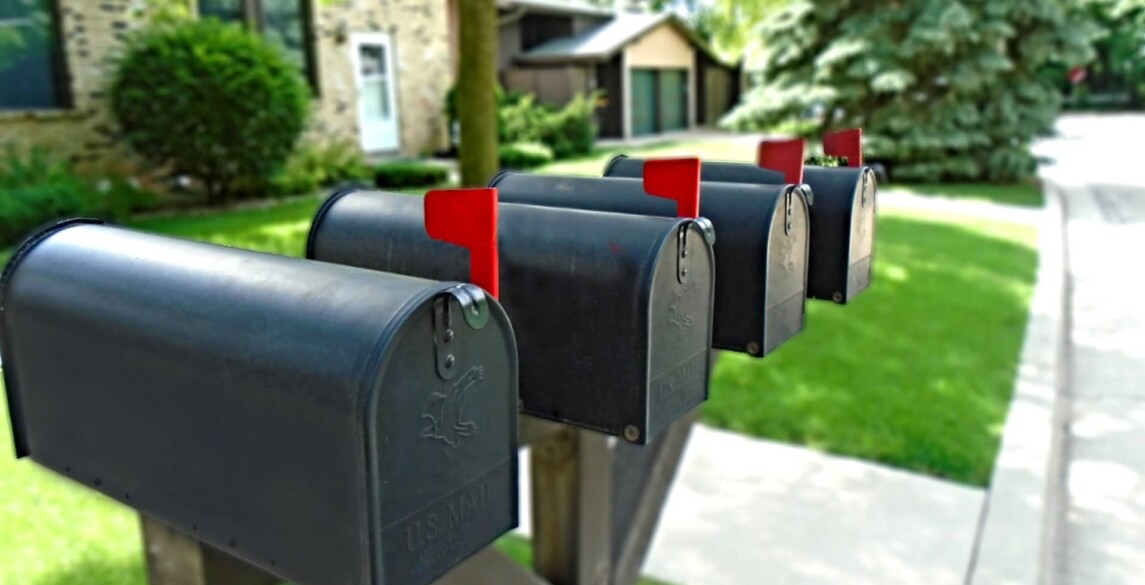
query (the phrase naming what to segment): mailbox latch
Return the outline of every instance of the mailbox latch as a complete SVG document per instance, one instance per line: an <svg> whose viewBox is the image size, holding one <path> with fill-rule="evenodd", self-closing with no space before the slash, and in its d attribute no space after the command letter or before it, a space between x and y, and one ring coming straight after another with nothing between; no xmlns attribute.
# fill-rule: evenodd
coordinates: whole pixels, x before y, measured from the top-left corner
<svg viewBox="0 0 1145 585"><path fill-rule="evenodd" d="M784 235L790 235L793 229L794 197L794 189L787 189L784 194L784 206L785 210L784 223Z"/></svg>
<svg viewBox="0 0 1145 585"><path fill-rule="evenodd" d="M688 263L689 263L688 234L690 225L686 223L679 227L677 235L677 277L679 283L686 283L689 272Z"/></svg>
<svg viewBox="0 0 1145 585"><path fill-rule="evenodd" d="M488 299L485 292L479 287L469 284L461 284L450 289L447 294L440 295L434 302L433 335L437 373L444 380L451 380L456 376L458 359L456 338L462 321L472 329L482 329L488 321L490 312ZM456 299L462 314L462 319L454 319L451 298Z"/></svg>
<svg viewBox="0 0 1145 585"><path fill-rule="evenodd" d="M865 170L862 174L861 193L861 205L863 208L867 207L870 198L869 189L870 172Z"/></svg>

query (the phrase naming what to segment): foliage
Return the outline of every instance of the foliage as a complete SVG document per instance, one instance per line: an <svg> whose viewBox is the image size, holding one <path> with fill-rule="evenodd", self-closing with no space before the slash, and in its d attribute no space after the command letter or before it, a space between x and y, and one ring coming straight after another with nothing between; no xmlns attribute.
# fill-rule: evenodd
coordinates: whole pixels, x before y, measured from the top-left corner
<svg viewBox="0 0 1145 585"><path fill-rule="evenodd" d="M291 64L279 49L240 26L209 19L176 25L157 25L131 38L114 74L110 90L110 102L124 141L148 162L178 175L188 175L201 182L209 203L225 203L238 185L248 188L266 183L289 157L305 125L309 110L309 89L296 67Z"/></svg>
<svg viewBox="0 0 1145 585"><path fill-rule="evenodd" d="M595 92L588 94L579 94L562 109L553 113L545 127L540 141L550 147L557 159L561 159L588 154L592 151L597 135L594 113L600 93Z"/></svg>
<svg viewBox="0 0 1145 585"><path fill-rule="evenodd" d="M1027 147L1034 137L1049 130L1060 107L1060 94L1037 73L1048 63L1080 64L1089 57L1088 43L1094 31L1083 21L1072 21L1060 0L932 0L889 4L842 0L797 0L765 23L758 34L767 41L761 83L724 122L738 129L757 129L810 114L817 120L816 134L835 128L863 127L869 158L887 163L892 178L902 180L972 180L1013 181L1029 175L1036 164Z"/></svg>
<svg viewBox="0 0 1145 585"><path fill-rule="evenodd" d="M383 188L425 187L438 185L444 183L448 180L448 170L442 166L412 161L379 164L374 170L374 176L376 187Z"/></svg>
<svg viewBox="0 0 1145 585"><path fill-rule="evenodd" d="M554 161L554 155L551 149L544 144L524 142L502 145L499 150L500 166L505 169L527 170L542 166Z"/></svg>
<svg viewBox="0 0 1145 585"><path fill-rule="evenodd" d="M520 92L504 92L498 85L495 92L497 103L497 136L500 144L539 143L551 148L557 160L591 153L598 135L595 120L595 109L601 93L578 94L562 108L557 108L538 102L534 94ZM456 122L457 110L457 91L455 86L447 94L444 110L451 126Z"/></svg>
<svg viewBox="0 0 1145 585"><path fill-rule="evenodd" d="M0 246L12 245L38 226L54 220L80 216L120 219L139 209L148 207L154 202L154 195L140 188L130 180L116 176L92 178L79 175L68 162L51 157L45 149L33 149L25 153L9 146L0 157L0 191L4 192L0 200Z"/></svg>
<svg viewBox="0 0 1145 585"><path fill-rule="evenodd" d="M1052 82L1071 94L1071 105L1087 108L1101 105L1098 95L1110 102L1109 106L1137 109L1145 108L1145 3L1140 0L1076 0L1075 10L1078 17L1090 19L1102 29L1094 47L1098 57L1088 68L1086 81L1075 86L1068 81L1067 68L1060 66L1048 68L1047 74Z"/></svg>
<svg viewBox="0 0 1145 585"><path fill-rule="evenodd" d="M372 172L361 150L355 143L348 141L332 141L324 143L302 143L270 181L270 192L274 195L287 195L310 192L322 187L348 181L364 180L370 177Z"/></svg>
<svg viewBox="0 0 1145 585"><path fill-rule="evenodd" d="M139 16L147 18L149 22L157 24L175 24L191 20L195 14L195 9L192 3L195 0L146 0L144 13Z"/></svg>
<svg viewBox="0 0 1145 585"><path fill-rule="evenodd" d="M529 142L541 143L550 148L557 160L590 153L595 143L597 132L594 115L599 92L579 94L559 110L537 102L533 94L507 94L499 111L499 137L502 144Z"/></svg>
<svg viewBox="0 0 1145 585"><path fill-rule="evenodd" d="M844 167L848 165L848 158L844 157L825 155L814 155L806 158L804 164L809 166L832 167Z"/></svg>

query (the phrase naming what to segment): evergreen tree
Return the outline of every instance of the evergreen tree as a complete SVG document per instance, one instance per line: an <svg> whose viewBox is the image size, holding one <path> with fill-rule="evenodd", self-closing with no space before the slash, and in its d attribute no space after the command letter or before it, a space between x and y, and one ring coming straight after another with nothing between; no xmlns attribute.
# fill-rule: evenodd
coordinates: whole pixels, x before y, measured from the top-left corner
<svg viewBox="0 0 1145 585"><path fill-rule="evenodd" d="M797 0L770 19L759 29L766 46L761 84L746 94L743 103L726 118L725 124L741 129L758 129L812 114L817 123L810 136L835 128L863 127L869 159L884 161L896 180L976 180L1011 181L1030 176L1036 164L1027 147L1033 138L1051 129L1062 99L1056 87L1037 73L1048 63L1080 64L1090 57L1093 28L1087 21L1072 21L1063 0L918 0L892 3L863 0Z"/></svg>

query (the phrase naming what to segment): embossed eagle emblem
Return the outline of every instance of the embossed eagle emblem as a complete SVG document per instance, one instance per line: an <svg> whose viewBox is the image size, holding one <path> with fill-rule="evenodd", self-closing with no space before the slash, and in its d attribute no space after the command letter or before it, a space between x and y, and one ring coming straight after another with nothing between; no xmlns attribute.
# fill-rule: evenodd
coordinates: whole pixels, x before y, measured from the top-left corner
<svg viewBox="0 0 1145 585"><path fill-rule="evenodd" d="M464 438L475 435L479 429L475 421L467 420L464 411L468 392L480 383L484 378L484 367L475 366L443 389L432 393L423 411L422 419L428 422L422 430L421 437L444 442L449 448L455 448Z"/></svg>
<svg viewBox="0 0 1145 585"><path fill-rule="evenodd" d="M681 290L675 291L672 303L668 306L669 312L669 323L675 327L678 334L682 336L685 331L691 328L694 322L693 316L687 313L688 309L692 304L692 300L698 291L698 284L693 280L684 285Z"/></svg>

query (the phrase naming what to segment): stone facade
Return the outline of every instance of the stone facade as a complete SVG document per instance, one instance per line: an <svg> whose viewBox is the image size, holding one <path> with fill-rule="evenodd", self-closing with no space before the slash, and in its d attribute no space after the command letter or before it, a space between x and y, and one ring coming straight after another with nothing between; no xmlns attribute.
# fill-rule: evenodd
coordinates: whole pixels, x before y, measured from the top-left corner
<svg viewBox="0 0 1145 585"><path fill-rule="evenodd" d="M141 24L142 4L137 0L57 0L71 102L71 107L56 110L28 112L0 112L0 145L13 144L20 148L35 146L43 147L55 154L78 162L101 165L123 160L124 149L117 146L112 139L113 126L105 102L105 87L111 73L111 61L121 49L126 35Z"/></svg>
<svg viewBox="0 0 1145 585"><path fill-rule="evenodd" d="M416 156L447 146L446 120L443 111L445 96L453 82L446 0L313 0L313 28L319 86L308 139L348 140L358 144L357 92L349 36L358 32L389 32L393 40L396 91L402 155ZM126 149L114 142L114 128L106 103L105 90L111 74L110 60L122 49L124 36L145 23L146 0L57 0L72 106L59 110L27 112L0 112L0 147L11 143L21 148L39 146L82 164L103 167L127 166Z"/></svg>
<svg viewBox="0 0 1145 585"><path fill-rule="evenodd" d="M316 43L321 96L314 131L322 135L358 141L357 93L350 38L355 33L388 32L392 38L399 129L402 154L417 155L446 147L448 139L444 111L445 97L453 82L453 68L450 47L447 0L343 0L323 3L315 12Z"/></svg>

